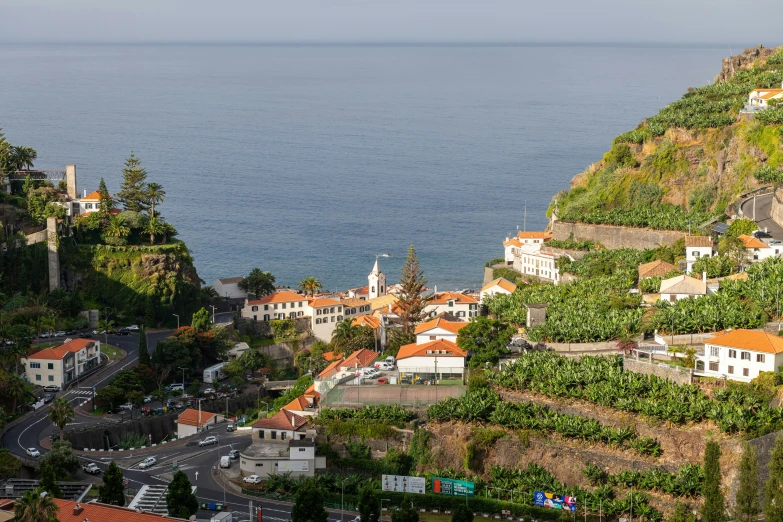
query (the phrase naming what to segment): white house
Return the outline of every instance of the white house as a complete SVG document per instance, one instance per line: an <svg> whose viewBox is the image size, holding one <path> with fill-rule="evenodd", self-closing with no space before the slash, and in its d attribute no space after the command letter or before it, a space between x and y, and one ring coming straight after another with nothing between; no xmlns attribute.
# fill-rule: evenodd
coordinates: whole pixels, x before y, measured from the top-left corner
<svg viewBox="0 0 783 522"><path fill-rule="evenodd" d="M307 418L296 414L283 408L276 414L268 418L261 418L252 425L252 435L253 439L267 440L300 440L305 438L307 421Z"/></svg>
<svg viewBox="0 0 783 522"><path fill-rule="evenodd" d="M783 363L783 338L761 331L739 329L715 337L705 341L704 351L697 354L695 374L747 382L757 377L762 372L775 372Z"/></svg>
<svg viewBox="0 0 783 522"><path fill-rule="evenodd" d="M409 377L413 379L433 380L450 379L461 379L464 373L466 353L453 342L445 339L441 339L420 344L414 343L400 347L397 357L397 365L401 377Z"/></svg>
<svg viewBox="0 0 783 522"><path fill-rule="evenodd" d="M683 299L692 299L707 295L707 290L706 273L703 273L702 279L696 279L687 275L682 275L661 281L660 290L661 300L672 302Z"/></svg>
<svg viewBox="0 0 783 522"><path fill-rule="evenodd" d="M259 299L249 300L246 297L245 304L241 311L241 317L261 321L268 321L282 319L302 317L309 314L307 307L308 299L304 296L291 291L280 291Z"/></svg>
<svg viewBox="0 0 783 522"><path fill-rule="evenodd" d="M776 255L776 251L770 246L764 243L755 237L747 235L739 235L738 237L744 244L746 252L746 258L749 263L754 263L759 262Z"/></svg>
<svg viewBox="0 0 783 522"><path fill-rule="evenodd" d="M343 315L347 318L356 318L364 315L368 315L372 313L372 308L369 302L366 300L355 298L345 298L340 301L343 307Z"/></svg>
<svg viewBox="0 0 783 522"><path fill-rule="evenodd" d="M308 438L304 439L269 440L254 439L253 443L245 449L240 451L240 471L242 476L256 474L263 479L276 474L282 475L287 473L292 478L314 476L316 469L326 469L326 456L315 456L316 444L314 440Z"/></svg>
<svg viewBox="0 0 783 522"><path fill-rule="evenodd" d="M237 286L245 278L241 277L232 277L230 278L224 278L216 279L213 283L213 287L219 296L225 299L244 299L248 297L248 293Z"/></svg>
<svg viewBox="0 0 783 522"><path fill-rule="evenodd" d="M340 302L330 298L316 298L308 301L306 306L305 315L310 315L311 319L311 330L314 336L323 341L327 342L331 341L332 334L337 324L343 320L343 306Z"/></svg>
<svg viewBox="0 0 783 522"><path fill-rule="evenodd" d="M38 351L20 360L25 369L25 374L28 381L41 386L55 385L61 387L96 367L100 364L100 342L92 339L76 339L68 340L62 345Z"/></svg>
<svg viewBox="0 0 783 522"><path fill-rule="evenodd" d="M513 264L513 269L525 275L535 276L540 279L553 282L557 284L560 279L559 269L557 265L557 259L566 254L559 254L552 252L541 250L541 245L535 244L529 244L521 247L515 250Z"/></svg>
<svg viewBox="0 0 783 522"><path fill-rule="evenodd" d="M459 318L468 318L478 316L479 310L479 303L477 299L472 296L465 294L450 292L441 292L434 295L427 299L424 311L428 317L433 317L442 313L448 313Z"/></svg>
<svg viewBox="0 0 783 522"><path fill-rule="evenodd" d="M480 294L480 300L483 304L487 298L497 294L506 294L504 295L512 294L516 289L516 285L502 277L493 280L482 287Z"/></svg>
<svg viewBox="0 0 783 522"><path fill-rule="evenodd" d="M416 343L420 345L428 343L432 341L444 339L454 343L456 343L459 332L462 328L468 324L467 322L457 322L449 321L441 317L417 325L415 331L416 339Z"/></svg>
<svg viewBox="0 0 783 522"><path fill-rule="evenodd" d="M748 105L755 107L766 108L769 106L769 102L773 100L783 100L783 82L780 89L774 88L757 88L750 92L748 99Z"/></svg>
<svg viewBox="0 0 783 522"><path fill-rule="evenodd" d="M714 243L711 237L707 236L685 236L686 258L686 273L690 274L692 272L693 264L701 258L714 256Z"/></svg>
<svg viewBox="0 0 783 522"><path fill-rule="evenodd" d="M517 236L511 238L507 237L503 244L504 248L504 257L507 266L512 266L515 256L520 248L526 245L533 245L539 248L547 241L552 240L552 233L533 231L529 232L525 231L519 231Z"/></svg>
<svg viewBox="0 0 783 522"><path fill-rule="evenodd" d="M215 427L217 423L221 422L225 419L223 415L213 413L201 410L188 408L181 413L177 419L177 432L178 438L194 435L201 431Z"/></svg>
<svg viewBox="0 0 783 522"><path fill-rule="evenodd" d="M78 200L79 208L79 214L83 215L98 211L100 210L100 194L97 190L85 195Z"/></svg>

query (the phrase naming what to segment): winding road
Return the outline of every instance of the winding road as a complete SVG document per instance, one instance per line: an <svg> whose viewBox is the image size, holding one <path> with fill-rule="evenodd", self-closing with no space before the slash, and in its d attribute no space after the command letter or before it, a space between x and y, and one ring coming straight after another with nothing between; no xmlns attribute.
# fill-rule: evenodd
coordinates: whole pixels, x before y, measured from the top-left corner
<svg viewBox="0 0 783 522"><path fill-rule="evenodd" d="M771 207L773 194L765 194L759 196L748 198L741 206L744 216L755 221L760 230L765 230L776 239L783 240L783 227L771 219Z"/></svg>

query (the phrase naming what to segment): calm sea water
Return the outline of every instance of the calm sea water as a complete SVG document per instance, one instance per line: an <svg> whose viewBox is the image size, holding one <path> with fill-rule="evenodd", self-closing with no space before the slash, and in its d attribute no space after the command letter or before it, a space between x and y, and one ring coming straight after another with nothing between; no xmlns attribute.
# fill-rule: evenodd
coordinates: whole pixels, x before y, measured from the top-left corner
<svg viewBox="0 0 783 522"><path fill-rule="evenodd" d="M12 143L34 146L39 153L37 168L54 169L76 162L80 189L93 190L104 176L111 191L118 190L123 162L132 149L141 157L151 179L164 184L168 196L160 209L192 250L200 276L210 284L215 278L246 274L253 266L272 271L280 283L295 284L305 276L316 276L331 290L363 285L378 252L394 255L381 263L391 282L396 280L409 244L414 243L430 283L447 290L480 285L484 261L502 255L501 240L521 225L526 201L528 230L546 226L545 210L554 193L567 187L571 178L607 151L614 136L627 130L692 86L705 84L714 77L727 50L717 48L533 46L242 46L164 45L26 46L0 45L0 66L5 73L0 90L0 125Z"/></svg>

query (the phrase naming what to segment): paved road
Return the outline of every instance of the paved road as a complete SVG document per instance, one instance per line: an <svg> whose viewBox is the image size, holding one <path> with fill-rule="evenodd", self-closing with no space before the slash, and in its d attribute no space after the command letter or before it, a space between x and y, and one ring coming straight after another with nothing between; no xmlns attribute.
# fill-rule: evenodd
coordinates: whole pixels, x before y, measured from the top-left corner
<svg viewBox="0 0 783 522"><path fill-rule="evenodd" d="M770 214L773 195L769 194L755 197L755 216L754 213L754 198L749 199L743 203L742 208L743 213L747 218L754 219L761 230L767 229L768 233L772 235L775 239L783 240L783 228L770 218Z"/></svg>
<svg viewBox="0 0 783 522"><path fill-rule="evenodd" d="M92 394L78 388L100 387L106 386L116 372L137 364L139 339L138 333L125 336L101 336L101 341L121 348L127 352L127 356L116 363L109 369L96 375L85 378L78 386L57 394L64 397L75 406L87 399ZM49 407L45 406L27 417L25 421L7 430L2 436L2 444L13 453L22 456L26 456L25 449L33 447L38 448L41 453L45 453L45 449L39 447L39 442L50 435L55 428L48 418ZM171 334L171 330L147 333L148 351L153 351L158 341L167 337ZM106 421L98 417L77 415L72 425L85 425L101 423Z"/></svg>

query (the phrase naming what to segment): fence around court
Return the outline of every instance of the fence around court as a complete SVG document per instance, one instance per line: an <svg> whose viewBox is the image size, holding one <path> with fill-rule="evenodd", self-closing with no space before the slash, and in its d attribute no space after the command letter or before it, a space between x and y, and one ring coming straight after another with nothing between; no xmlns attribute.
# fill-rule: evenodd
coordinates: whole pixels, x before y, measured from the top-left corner
<svg viewBox="0 0 783 522"><path fill-rule="evenodd" d="M383 385L369 384L365 385L337 384L329 390L327 394L321 396L321 407L338 407L386 404L393 404L416 407L431 405L447 397L455 397L463 395L467 387L461 384L403 385Z"/></svg>

